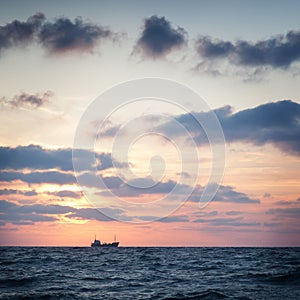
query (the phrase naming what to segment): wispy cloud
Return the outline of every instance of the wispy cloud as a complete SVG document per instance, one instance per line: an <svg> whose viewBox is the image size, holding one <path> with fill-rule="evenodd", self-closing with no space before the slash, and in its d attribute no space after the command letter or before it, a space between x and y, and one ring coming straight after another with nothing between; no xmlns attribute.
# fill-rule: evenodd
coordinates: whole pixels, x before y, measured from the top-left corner
<svg viewBox="0 0 300 300"><path fill-rule="evenodd" d="M194 222L199 223L204 223L208 224L212 226L221 226L240 227L256 227L261 225L260 222L252 221L245 221L243 217L238 217L234 218L224 218L204 219L202 218L194 220Z"/></svg>
<svg viewBox="0 0 300 300"><path fill-rule="evenodd" d="M43 93L29 94L24 92L18 95L16 95L10 99L3 97L0 98L0 104L7 107L18 108L38 108L45 105L45 104L49 103L54 94L50 91L47 91Z"/></svg>

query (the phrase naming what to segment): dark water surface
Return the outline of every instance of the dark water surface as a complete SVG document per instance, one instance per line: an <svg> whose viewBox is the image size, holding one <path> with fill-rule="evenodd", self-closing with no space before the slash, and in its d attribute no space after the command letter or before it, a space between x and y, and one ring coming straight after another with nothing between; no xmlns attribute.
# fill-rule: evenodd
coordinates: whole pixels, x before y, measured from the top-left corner
<svg viewBox="0 0 300 300"><path fill-rule="evenodd" d="M65 247L0 247L0 299L290 299L300 299L300 248L126 248L104 249Z"/></svg>

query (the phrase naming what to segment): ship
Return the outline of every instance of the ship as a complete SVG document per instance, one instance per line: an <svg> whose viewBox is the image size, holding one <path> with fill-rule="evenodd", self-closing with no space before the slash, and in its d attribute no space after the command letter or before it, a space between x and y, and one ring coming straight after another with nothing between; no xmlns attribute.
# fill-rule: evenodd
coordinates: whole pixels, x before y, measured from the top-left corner
<svg viewBox="0 0 300 300"><path fill-rule="evenodd" d="M96 239L96 234L95 237L94 242L91 243L91 247L117 247L119 246L119 242L117 241L116 240L116 235L114 238L114 242L110 243L101 243L101 241Z"/></svg>

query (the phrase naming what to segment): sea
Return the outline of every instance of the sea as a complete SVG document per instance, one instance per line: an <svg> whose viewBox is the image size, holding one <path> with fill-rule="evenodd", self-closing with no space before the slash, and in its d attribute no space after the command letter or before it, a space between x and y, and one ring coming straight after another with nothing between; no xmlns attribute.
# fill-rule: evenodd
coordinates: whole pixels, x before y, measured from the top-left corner
<svg viewBox="0 0 300 300"><path fill-rule="evenodd" d="M174 299L300 299L300 248L277 248L185 247L130 247L108 248L74 247L0 247L0 299Z"/></svg>

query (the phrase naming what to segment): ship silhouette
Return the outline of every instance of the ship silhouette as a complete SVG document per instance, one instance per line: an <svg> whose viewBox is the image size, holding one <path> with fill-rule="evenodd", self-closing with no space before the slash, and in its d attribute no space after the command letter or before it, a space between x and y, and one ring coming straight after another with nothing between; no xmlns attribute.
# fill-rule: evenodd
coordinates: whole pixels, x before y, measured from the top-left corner
<svg viewBox="0 0 300 300"><path fill-rule="evenodd" d="M101 243L101 241L96 239L96 234L95 237L94 242L91 243L91 247L117 247L119 246L119 242L117 241L116 240L116 235L114 238L114 242L110 243Z"/></svg>

